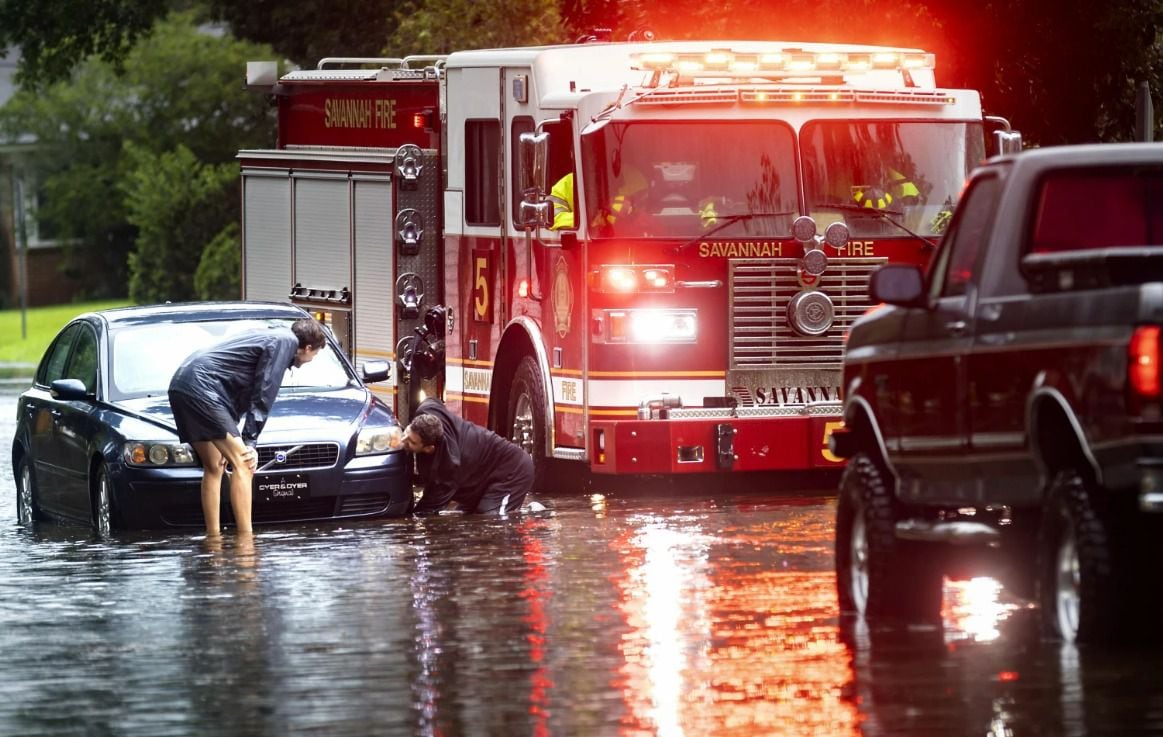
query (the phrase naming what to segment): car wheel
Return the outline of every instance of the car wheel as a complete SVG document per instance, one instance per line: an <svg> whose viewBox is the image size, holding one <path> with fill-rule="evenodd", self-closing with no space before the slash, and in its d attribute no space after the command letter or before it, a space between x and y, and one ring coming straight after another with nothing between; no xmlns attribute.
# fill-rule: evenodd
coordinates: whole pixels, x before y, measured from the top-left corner
<svg viewBox="0 0 1163 737"><path fill-rule="evenodd" d="M36 487L30 460L26 458L21 461L20 466L17 493L17 513L18 523L22 525L28 525L38 521L41 517L38 505Z"/></svg>
<svg viewBox="0 0 1163 737"><path fill-rule="evenodd" d="M931 549L916 543L905 543L895 538L896 506L881 470L865 453L851 458L842 477L837 509L835 552L837 590L841 612L860 615L870 620L882 618L922 622L939 622L943 588L943 572Z"/></svg>
<svg viewBox="0 0 1163 737"><path fill-rule="evenodd" d="M1042 523L1039 595L1043 626L1048 635L1059 637L1066 642L1087 642L1113 639L1117 625L1120 600L1123 594L1116 582L1114 561L1106 522L1094 508L1092 491L1076 471L1058 473L1050 489Z"/></svg>
<svg viewBox="0 0 1163 737"><path fill-rule="evenodd" d="M508 414L508 438L521 447L532 457L534 465L534 490L542 489L547 472L548 462L544 452L547 429L546 412L546 390L535 360L527 356L521 361L515 374L510 395Z"/></svg>
<svg viewBox="0 0 1163 737"><path fill-rule="evenodd" d="M94 478L93 499L93 512L94 530L100 539L107 539L119 525L111 491L111 484L106 467L102 464L98 468Z"/></svg>

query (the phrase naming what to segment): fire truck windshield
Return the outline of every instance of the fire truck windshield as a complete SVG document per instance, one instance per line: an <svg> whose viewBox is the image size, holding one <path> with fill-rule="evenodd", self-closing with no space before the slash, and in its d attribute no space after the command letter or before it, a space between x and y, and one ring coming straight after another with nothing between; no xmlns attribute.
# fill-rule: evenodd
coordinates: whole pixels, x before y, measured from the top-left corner
<svg viewBox="0 0 1163 737"><path fill-rule="evenodd" d="M844 220L853 237L906 236L906 230L929 237L943 233L963 185L970 171L985 158L983 131L981 124L931 121L913 122L855 120L839 121L831 120L805 123L801 133L805 195L809 213L821 230L833 221Z"/></svg>
<svg viewBox="0 0 1163 737"><path fill-rule="evenodd" d="M594 237L660 237L689 239L705 234L718 238L758 237L788 238L797 210L797 187L793 130L782 123L762 122L652 121L631 123L614 122L583 138L583 159L586 209Z"/></svg>

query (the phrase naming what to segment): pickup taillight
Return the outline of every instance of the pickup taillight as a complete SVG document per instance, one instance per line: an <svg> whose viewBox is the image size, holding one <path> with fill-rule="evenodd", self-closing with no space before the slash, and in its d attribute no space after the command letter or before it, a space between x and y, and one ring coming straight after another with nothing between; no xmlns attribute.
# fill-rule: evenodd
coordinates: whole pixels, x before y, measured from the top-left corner
<svg viewBox="0 0 1163 737"><path fill-rule="evenodd" d="M1157 398L1160 394L1160 326L1138 326L1132 334L1128 349L1128 384L1134 396L1140 398Z"/></svg>

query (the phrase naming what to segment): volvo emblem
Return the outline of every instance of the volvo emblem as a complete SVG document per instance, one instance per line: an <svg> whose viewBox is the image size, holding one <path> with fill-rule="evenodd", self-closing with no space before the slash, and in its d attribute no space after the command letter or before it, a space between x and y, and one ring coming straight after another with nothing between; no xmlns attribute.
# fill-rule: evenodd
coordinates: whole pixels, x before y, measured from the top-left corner
<svg viewBox="0 0 1163 737"><path fill-rule="evenodd" d="M287 454L283 451L277 451L274 458L275 462L281 464L286 463L287 459Z"/></svg>

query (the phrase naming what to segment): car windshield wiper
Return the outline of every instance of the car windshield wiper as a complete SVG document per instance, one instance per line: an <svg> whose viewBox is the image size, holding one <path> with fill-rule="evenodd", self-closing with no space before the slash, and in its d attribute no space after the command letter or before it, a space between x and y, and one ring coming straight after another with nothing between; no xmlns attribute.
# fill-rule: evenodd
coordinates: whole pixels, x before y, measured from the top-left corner
<svg viewBox="0 0 1163 737"><path fill-rule="evenodd" d="M759 212L739 213L730 215L716 216L717 223L709 229L674 248L674 253L679 253L690 246L698 243L718 232L735 223L761 217L772 217L785 216L797 214L793 211L783 211L781 212Z"/></svg>
<svg viewBox="0 0 1163 737"><path fill-rule="evenodd" d="M890 215L898 217L903 216L903 212L896 210L880 209L852 204L837 203L835 204L814 204L812 209L827 210L832 210L883 219L913 237L923 241L934 248L938 242L911 230Z"/></svg>

